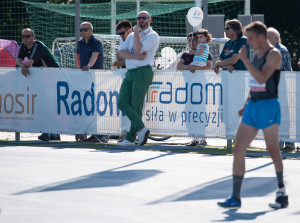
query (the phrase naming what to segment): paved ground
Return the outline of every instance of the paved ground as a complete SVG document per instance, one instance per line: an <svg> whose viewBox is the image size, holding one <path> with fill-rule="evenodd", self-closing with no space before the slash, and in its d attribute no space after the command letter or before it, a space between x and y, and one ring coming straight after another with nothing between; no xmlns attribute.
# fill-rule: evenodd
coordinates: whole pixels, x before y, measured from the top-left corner
<svg viewBox="0 0 300 223"><path fill-rule="evenodd" d="M171 138L165 141L160 142L156 142L154 143L163 144L183 144L188 143L194 138L188 137L171 137ZM227 140L225 139L209 138L207 140L208 145L211 146L219 147L223 147L227 145ZM37 139L40 134L41 133L21 133L20 136L20 140L23 141L28 141L37 140ZM5 140L14 141L15 139L15 133L13 132L0 132L0 140ZM74 135L70 135L62 134L61 137L61 141L64 142L68 142L75 141L75 137ZM250 145L253 147L260 148L264 148L266 147L264 141L260 140L256 140ZM296 144L296 146L300 146L300 144ZM149 140L150 143L154 141ZM113 140L110 141L114 142Z"/></svg>
<svg viewBox="0 0 300 223"><path fill-rule="evenodd" d="M285 181L290 200L290 208L279 210L273 210L268 207L268 203L274 201L276 186L276 180L273 166L269 158L247 158L247 172L242 191L243 207L237 211L225 210L217 206L216 202L224 199L231 191L231 176L232 156L217 156L186 153L181 154L149 151L120 150L70 149L54 147L29 147L8 145L0 147L0 222L9 223L58 223L62 222L71 223L83 222L91 223L95 222L110 223L162 223L224 222L228 221L241 222L298 222L300 217L300 160L284 159L285 171Z"/></svg>

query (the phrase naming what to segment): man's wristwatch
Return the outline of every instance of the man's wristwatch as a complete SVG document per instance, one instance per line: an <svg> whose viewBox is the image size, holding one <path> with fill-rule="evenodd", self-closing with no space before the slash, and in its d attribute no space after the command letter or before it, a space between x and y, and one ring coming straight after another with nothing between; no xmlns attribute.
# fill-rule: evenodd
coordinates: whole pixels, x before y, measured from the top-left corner
<svg viewBox="0 0 300 223"><path fill-rule="evenodd" d="M92 67L90 64L86 65L90 68Z"/></svg>

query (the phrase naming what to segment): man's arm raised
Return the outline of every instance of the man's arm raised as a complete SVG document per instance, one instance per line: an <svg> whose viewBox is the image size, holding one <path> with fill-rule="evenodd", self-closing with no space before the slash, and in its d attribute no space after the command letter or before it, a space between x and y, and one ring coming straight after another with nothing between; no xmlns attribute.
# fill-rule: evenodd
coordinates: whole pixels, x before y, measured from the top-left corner
<svg viewBox="0 0 300 223"><path fill-rule="evenodd" d="M251 74L258 84L262 84L266 82L277 68L278 69L280 70L281 66L281 55L279 51L277 49L273 48L268 54L266 58L266 61L261 71L256 68L250 61L247 55L247 49L245 45L239 50L239 55L241 59L245 65L247 69Z"/></svg>

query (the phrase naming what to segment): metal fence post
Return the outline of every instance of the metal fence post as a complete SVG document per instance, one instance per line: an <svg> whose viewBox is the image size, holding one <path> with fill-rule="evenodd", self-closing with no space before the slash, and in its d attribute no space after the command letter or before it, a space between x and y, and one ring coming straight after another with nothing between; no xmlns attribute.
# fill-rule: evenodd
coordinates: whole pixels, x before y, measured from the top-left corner
<svg viewBox="0 0 300 223"><path fill-rule="evenodd" d="M77 43L80 39L80 30L79 32L80 24L80 0L76 0L75 3L75 29L76 45Z"/></svg>
<svg viewBox="0 0 300 223"><path fill-rule="evenodd" d="M227 149L233 150L232 149L232 140L231 139L227 139Z"/></svg>
<svg viewBox="0 0 300 223"><path fill-rule="evenodd" d="M15 132L15 141L20 141L20 132Z"/></svg>

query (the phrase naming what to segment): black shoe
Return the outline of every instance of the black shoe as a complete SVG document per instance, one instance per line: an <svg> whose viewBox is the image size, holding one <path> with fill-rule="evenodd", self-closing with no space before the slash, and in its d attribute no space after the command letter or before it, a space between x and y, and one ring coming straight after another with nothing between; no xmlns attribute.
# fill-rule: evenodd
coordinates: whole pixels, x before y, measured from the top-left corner
<svg viewBox="0 0 300 223"><path fill-rule="evenodd" d="M207 146L207 142L204 140L199 141L201 142L197 142L197 146Z"/></svg>
<svg viewBox="0 0 300 223"><path fill-rule="evenodd" d="M295 148L287 146L286 146L280 150L283 150L281 151L287 152L291 152L295 150Z"/></svg>
<svg viewBox="0 0 300 223"><path fill-rule="evenodd" d="M276 209L285 208L287 208L289 203L288 202L288 194L287 196L284 192L278 191L276 193L276 198L275 203L270 203L269 206Z"/></svg>
<svg viewBox="0 0 300 223"><path fill-rule="evenodd" d="M120 140L120 136L116 135L110 135L109 138L110 139Z"/></svg>
<svg viewBox="0 0 300 223"><path fill-rule="evenodd" d="M50 139L48 140L53 140L60 141L61 140L60 135L61 134L56 134L50 133Z"/></svg>
<svg viewBox="0 0 300 223"><path fill-rule="evenodd" d="M104 143L108 143L109 139L109 136L107 135L95 135L95 136L100 142Z"/></svg>
<svg viewBox="0 0 300 223"><path fill-rule="evenodd" d="M188 146L197 146L197 143L194 139L193 141L185 145Z"/></svg>
<svg viewBox="0 0 300 223"><path fill-rule="evenodd" d="M110 138L106 135L93 135L88 138L83 141L92 142L98 142L107 143L109 139Z"/></svg>
<svg viewBox="0 0 300 223"><path fill-rule="evenodd" d="M83 141L88 142L98 142L101 140L97 140L99 139L94 135L92 135L88 138L83 140Z"/></svg>
<svg viewBox="0 0 300 223"><path fill-rule="evenodd" d="M49 141L50 140L49 133L42 133L39 137L38 135L38 139L42 141Z"/></svg>

